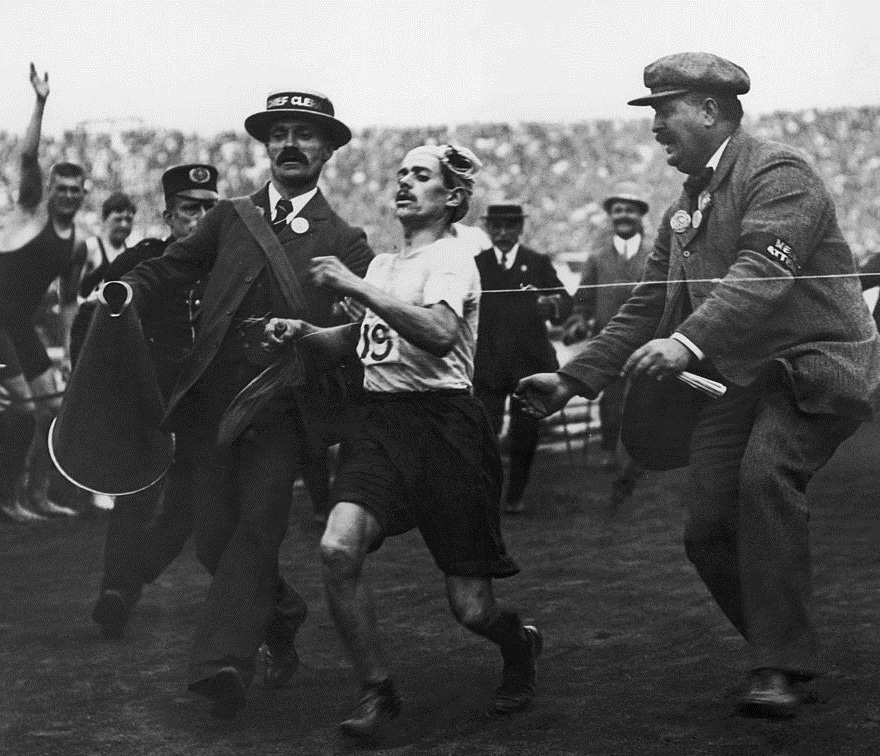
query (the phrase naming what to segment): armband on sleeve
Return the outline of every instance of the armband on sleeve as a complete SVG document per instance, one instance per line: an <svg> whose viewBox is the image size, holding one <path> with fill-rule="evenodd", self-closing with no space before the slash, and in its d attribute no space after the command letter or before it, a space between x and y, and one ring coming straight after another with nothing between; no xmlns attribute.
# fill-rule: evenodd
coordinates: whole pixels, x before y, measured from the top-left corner
<svg viewBox="0 0 880 756"><path fill-rule="evenodd" d="M796 252L789 244L779 237L773 234L762 232L753 232L744 235L739 239L738 246L740 250L747 249L766 256L776 263L786 268L792 275L796 275L800 268L797 262Z"/></svg>

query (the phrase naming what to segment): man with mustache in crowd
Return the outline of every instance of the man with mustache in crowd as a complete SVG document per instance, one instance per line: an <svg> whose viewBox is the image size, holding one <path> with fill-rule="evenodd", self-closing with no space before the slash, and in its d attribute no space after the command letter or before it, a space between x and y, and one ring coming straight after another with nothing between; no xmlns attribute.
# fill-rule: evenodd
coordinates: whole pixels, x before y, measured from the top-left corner
<svg viewBox="0 0 880 756"><path fill-rule="evenodd" d="M380 547L384 539L417 527L444 577L451 612L462 625L498 645L503 659L503 679L493 698L494 711L504 715L525 709L535 696L535 665L541 650L541 635L534 626L523 624L515 612L502 608L494 597L492 579L515 575L519 569L506 552L500 530L501 463L494 431L482 404L471 395L480 284L471 244L451 234L451 224L466 215L479 160L466 148L449 145L417 147L405 156L397 173L396 213L404 232L404 247L399 253L378 255L362 281L332 256L314 259L310 271L315 285L349 297L368 309L359 330L327 331L301 320L270 321L265 333L270 346L301 339L301 348L332 358L351 353L355 345L364 367L365 406L359 426L344 454L333 488L333 506L321 544L326 592L334 620L362 685L361 703L339 727L344 736L370 743L402 708L379 639L375 614L363 571L366 555Z"/></svg>
<svg viewBox="0 0 880 756"><path fill-rule="evenodd" d="M644 83L652 92L629 103L654 107L653 133L665 148L668 163L688 176L682 196L665 212L643 279L623 308L580 354L557 372L524 378L518 390L531 412L542 417L561 409L574 394L593 397L621 373L657 386L658 406L664 392L678 385L671 377L689 367L727 383L726 395L694 407L689 449L692 495L688 498L684 540L687 555L722 611L750 645L752 673L738 707L743 714L762 717L792 717L802 703L798 684L819 674L818 645L812 613L811 567L806 490L809 481L860 423L872 415L880 383L880 338L863 302L853 257L837 225L833 202L819 177L798 152L785 145L752 137L740 127L742 108L738 96L750 91L748 73L732 62L708 53L683 53L666 56L645 67Z"/></svg>
<svg viewBox="0 0 880 756"><path fill-rule="evenodd" d="M190 459L174 461L192 467L196 554L213 576L197 631L189 670L189 689L210 699L212 715L230 718L245 704L247 689L255 671L255 652L266 643L264 682L269 688L284 685L299 665L293 637L307 614L306 602L279 576L278 551L286 532L294 480L311 448L337 440L352 402L343 388L359 383L358 374L344 369L302 385L284 385L272 394L226 450L215 447L220 421L235 396L273 361L261 345L264 325L271 316L300 317L324 326L333 325L337 299L333 291L313 284L306 271L314 256L334 256L356 276L362 276L373 256L362 230L349 226L332 211L317 186L323 165L352 137L349 128L336 118L329 98L314 92L289 90L269 94L266 109L245 119L246 131L267 146L271 180L251 197L220 201L188 236L170 245L162 257L144 262L122 279L132 284L138 310L148 310L153 296L170 289L189 290L199 278L210 276L202 298L194 348L184 362L166 411L166 428L189 435Z"/></svg>
<svg viewBox="0 0 880 756"><path fill-rule="evenodd" d="M55 504L48 499L51 466L47 443L48 427L61 405L62 382L31 320L49 286L58 278L65 345L64 363L69 366L69 329L76 311L76 289L85 251L84 242L76 239L74 218L85 197L84 170L74 163L57 163L51 167L45 196L38 157L43 113L50 89L47 74L41 79L31 63L29 80L36 95L34 110L22 141L20 185L17 202L0 229L0 330L5 333L14 356L7 361L7 373L14 365L17 372L3 379L15 407L8 421L34 428L25 484L17 488L25 463L18 446L0 476L0 506L5 515L17 522L35 522L47 515L71 516L76 512Z"/></svg>
<svg viewBox="0 0 880 756"><path fill-rule="evenodd" d="M627 183L620 185L603 203L613 231L611 239L604 235L588 253L583 267L579 289L575 296L573 313L563 326L563 343L570 346L600 332L626 302L642 275L647 258L653 246L653 240L644 233L643 219L648 210L648 204L639 194L635 184ZM623 410L624 391L626 383L623 379L616 379L606 384L599 398L602 458L600 462L601 469L611 472L619 468L618 448ZM608 286L632 282L631 286Z"/></svg>
<svg viewBox="0 0 880 756"><path fill-rule="evenodd" d="M191 478L187 464L178 464L168 479L137 493L118 498L109 516L104 553L104 566L99 598L91 615L105 638L123 638L130 611L140 596L143 585L154 581L177 556L192 532L192 511ZM163 173L162 185L165 202L163 216L171 235L164 239L146 238L97 270L93 287L103 280L117 280L144 261L160 257L171 243L189 236L201 219L218 202L216 167L203 164L187 164L173 167ZM194 336L193 319L202 288L201 282L192 291L177 289L154 299L151 307L140 313L140 320L152 359L162 398L167 401L185 359L192 350ZM72 329L72 353L76 359L96 305L93 301L86 301L80 308ZM177 434L176 456L187 459L186 432Z"/></svg>

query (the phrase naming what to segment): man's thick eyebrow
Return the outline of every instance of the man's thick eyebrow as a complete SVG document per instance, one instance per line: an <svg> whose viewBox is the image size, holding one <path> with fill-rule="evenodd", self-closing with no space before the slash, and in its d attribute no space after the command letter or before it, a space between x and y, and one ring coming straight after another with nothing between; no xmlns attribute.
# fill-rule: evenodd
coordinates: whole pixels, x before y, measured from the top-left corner
<svg viewBox="0 0 880 756"><path fill-rule="evenodd" d="M416 165L408 168L400 168L397 172L397 176L404 175L408 171L415 173L424 173L431 174L432 172L430 168L423 166Z"/></svg>

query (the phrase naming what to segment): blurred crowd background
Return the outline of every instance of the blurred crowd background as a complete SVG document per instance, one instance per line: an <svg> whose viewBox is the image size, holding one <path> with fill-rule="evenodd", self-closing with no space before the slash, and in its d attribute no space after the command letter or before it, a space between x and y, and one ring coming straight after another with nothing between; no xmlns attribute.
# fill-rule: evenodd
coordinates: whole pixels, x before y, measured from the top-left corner
<svg viewBox="0 0 880 756"><path fill-rule="evenodd" d="M648 119L623 121L602 120L567 124L544 123L480 124L418 128L368 128L355 133L353 141L337 153L323 172L323 188L337 212L348 221L365 228L375 251L393 250L400 237L392 213L393 182L398 162L409 148L425 142L457 142L472 147L485 164L467 222L478 225L486 205L506 198L523 202L529 215L524 237L530 245L552 257L558 268L576 267L595 235L605 231L606 217L601 203L619 181L636 181L652 206L646 225L655 227L664 209L680 192L682 176L665 164L665 153L653 140ZM228 197L248 193L261 186L269 174L264 146L243 133L226 132L210 137L153 128L131 121L82 123L59 137L44 137L41 157L43 167L63 159L83 164L89 177L89 195L77 220L86 234L98 233L101 203L114 190L126 191L139 206L129 246L145 236L166 236L161 216L160 174L171 165L186 162L210 162L219 168L221 194ZM832 192L844 232L860 262L880 249L880 107L774 113L745 121L745 126L757 135L782 141L804 151ZM17 148L20 132L0 133L0 213L13 202L18 170Z"/></svg>

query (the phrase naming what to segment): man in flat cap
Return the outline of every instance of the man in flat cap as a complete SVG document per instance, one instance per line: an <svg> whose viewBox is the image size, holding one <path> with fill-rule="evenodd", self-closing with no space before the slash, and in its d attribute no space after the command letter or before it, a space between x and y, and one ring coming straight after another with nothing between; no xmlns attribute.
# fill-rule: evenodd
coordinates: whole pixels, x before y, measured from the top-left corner
<svg viewBox="0 0 880 756"><path fill-rule="evenodd" d="M293 638L306 613L305 601L279 576L278 550L286 532L293 481L312 447L335 442L350 405L348 386L360 386L359 366L344 367L295 387L289 384L266 396L247 426L222 449L215 446L221 419L235 396L276 359L260 347L264 325L271 316L301 318L322 326L338 324L337 296L330 290L314 286L306 272L313 256L334 256L360 277L373 257L362 230L350 226L333 212L317 186L323 165L352 137L349 128L335 117L331 101L323 95L296 89L270 93L265 109L245 119L246 131L267 146L271 180L252 196L220 201L186 238L171 244L162 257L144 262L122 279L133 286L137 310L149 309L152 298L167 290L189 290L197 280L211 273L200 306L194 349L184 362L167 407L166 428L189 434L194 481L194 535L198 557L213 575L191 657L189 689L212 700L212 715L230 718L244 705L257 650L266 641L264 683L270 687L283 686L299 665Z"/></svg>
<svg viewBox="0 0 880 756"><path fill-rule="evenodd" d="M668 388L679 384L668 379L686 368L718 377L727 384L727 394L696 407L689 454L693 491L686 503L685 551L721 609L750 645L752 676L740 703L741 713L767 717L791 717L799 708L798 684L820 672L813 618L806 484L861 422L871 417L880 379L880 338L862 299L853 257L838 227L833 203L821 180L796 151L784 145L754 138L740 128L741 107L737 96L749 91L749 78L740 66L706 53L682 53L663 58L645 68L645 83L652 93L631 102L654 107L653 133L666 150L668 163L689 176L681 197L665 212L643 280L619 314L560 372L525 378L519 390L533 412L543 416L559 409L575 394L593 397L620 372Z"/></svg>
<svg viewBox="0 0 880 756"><path fill-rule="evenodd" d="M118 498L109 516L104 553L104 567L99 598L91 614L105 638L123 637L131 609L140 596L143 585L156 579L179 553L192 531L192 498L190 494L191 476L187 465L178 464L167 479L137 493ZM102 280L117 280L144 261L160 257L171 243L189 236L200 219L218 202L216 167L205 164L186 164L170 168L163 173L162 185L165 202L163 217L171 233L166 239L146 238L111 261L99 271ZM139 313L144 335L149 348L162 396L167 401L181 368L193 345L193 317L202 288L200 284L191 291L184 289L170 291L167 296L154 298L151 307ZM71 338L73 356L77 356L96 305L94 300L83 303L76 317ZM175 453L182 459L186 456L187 433L178 433ZM161 497L163 503L158 514L155 509Z"/></svg>
<svg viewBox="0 0 880 756"><path fill-rule="evenodd" d="M563 325L563 344L572 345L600 332L626 302L640 279L654 240L644 232L643 219L649 207L634 183L624 182L602 203L611 224L612 235L610 239L604 234L588 252L583 265L580 286L574 298L573 314ZM617 451L621 426L625 380L615 378L605 386L599 398L602 458L600 464L603 470L612 471L618 467Z"/></svg>
<svg viewBox="0 0 880 756"><path fill-rule="evenodd" d="M496 434L501 431L507 398L511 395L520 379L537 371L553 370L559 367L555 352L549 338L546 323L560 324L571 311L571 297L565 290L548 258L520 243L525 217L521 204L489 204L484 220L493 246L476 256L483 293L480 304L479 326L474 371L474 392L487 408ZM522 513L525 507L523 499L539 437L539 420L522 412L518 403L511 403L507 442L509 465L503 508L507 513ZM526 293L536 289L542 292Z"/></svg>

